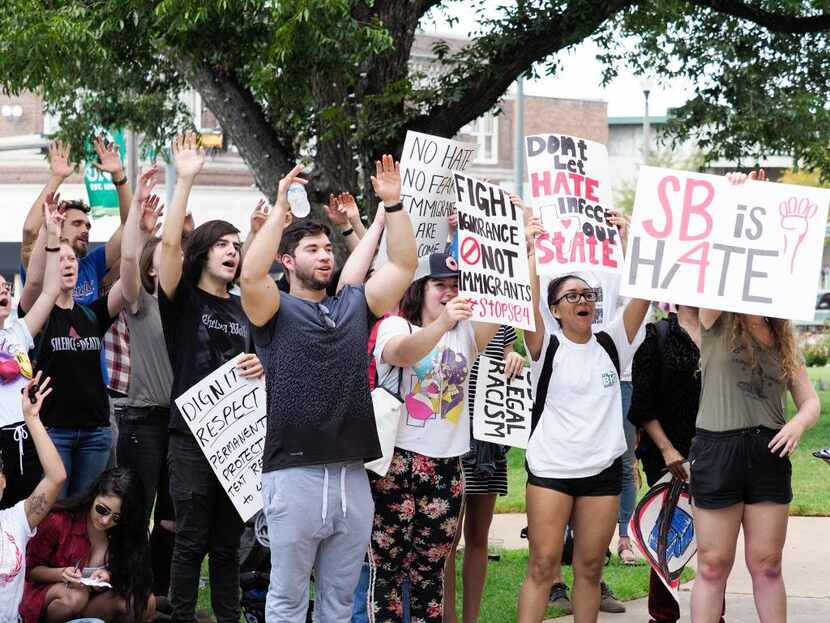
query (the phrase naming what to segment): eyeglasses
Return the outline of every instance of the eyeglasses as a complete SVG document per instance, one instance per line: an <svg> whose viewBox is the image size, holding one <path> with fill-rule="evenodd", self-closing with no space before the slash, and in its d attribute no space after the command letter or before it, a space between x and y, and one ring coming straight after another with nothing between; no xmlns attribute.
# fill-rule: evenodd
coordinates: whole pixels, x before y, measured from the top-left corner
<svg viewBox="0 0 830 623"><path fill-rule="evenodd" d="M112 515L112 519L113 523L119 523L121 518L120 513L115 513L105 505L99 503L94 506L94 511L102 517L107 517Z"/></svg>
<svg viewBox="0 0 830 623"><path fill-rule="evenodd" d="M598 299L598 292L593 289L589 290L585 290L581 292L568 292L561 296L553 302L553 306L559 304L563 299L569 303L574 304L578 303L583 298L586 302L596 302Z"/></svg>
<svg viewBox="0 0 830 623"><path fill-rule="evenodd" d="M330 329L336 329L336 324L334 320L330 314L330 310L326 306L319 302L317 305L318 314L326 326Z"/></svg>

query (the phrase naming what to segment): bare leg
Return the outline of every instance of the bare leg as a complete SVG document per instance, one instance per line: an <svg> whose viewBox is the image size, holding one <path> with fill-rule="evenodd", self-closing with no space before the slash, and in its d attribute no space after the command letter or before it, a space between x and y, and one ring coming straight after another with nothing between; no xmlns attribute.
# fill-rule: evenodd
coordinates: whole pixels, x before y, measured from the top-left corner
<svg viewBox="0 0 830 623"><path fill-rule="evenodd" d="M573 562L574 582L572 597L573 610L575 623L595 623L598 617L600 602L600 585L606 552L618 521L619 505L619 496L587 496L575 498L573 512L574 544L574 558Z"/></svg>
<svg viewBox="0 0 830 623"><path fill-rule="evenodd" d="M693 507L693 511L697 544L697 574L693 584L691 600L691 623L717 623L721 617L727 580L734 562L736 544L744 509L743 503L721 509L709 510Z"/></svg>
<svg viewBox="0 0 830 623"><path fill-rule="evenodd" d="M89 601L89 592L85 587L75 588L67 588L64 583L55 583L48 589L44 603L45 616L47 623L61 623L79 617Z"/></svg>
<svg viewBox="0 0 830 623"><path fill-rule="evenodd" d="M490 525L492 521L497 495L474 495L466 498L467 502L466 519L464 527L465 547L465 554L463 564L463 623L477 623L481 607L481 601L488 569L488 538Z"/></svg>
<svg viewBox="0 0 830 623"><path fill-rule="evenodd" d="M456 562L457 548L463 533L463 527L465 519L467 503L468 498L465 496L458 522L454 541L452 547L445 564L444 581L444 604L442 619L443 623L457 623L456 602Z"/></svg>
<svg viewBox="0 0 830 623"><path fill-rule="evenodd" d="M787 621L786 592L781 570L782 553L786 537L789 505L772 503L745 504L743 515L743 525L745 540L745 559L752 578L754 598L759 619L763 623L783 623Z"/></svg>
<svg viewBox="0 0 830 623"><path fill-rule="evenodd" d="M534 485L528 484L526 491L529 545L528 571L521 589L518 606L518 623L540 623L545 612L551 587L555 577L555 566L559 564L562 554L564 529L570 517L574 501L572 497L562 493Z"/></svg>
<svg viewBox="0 0 830 623"><path fill-rule="evenodd" d="M91 594L89 601L82 614L83 617L100 619L108 623L115 620L128 612L125 599L118 594L110 590L102 593Z"/></svg>

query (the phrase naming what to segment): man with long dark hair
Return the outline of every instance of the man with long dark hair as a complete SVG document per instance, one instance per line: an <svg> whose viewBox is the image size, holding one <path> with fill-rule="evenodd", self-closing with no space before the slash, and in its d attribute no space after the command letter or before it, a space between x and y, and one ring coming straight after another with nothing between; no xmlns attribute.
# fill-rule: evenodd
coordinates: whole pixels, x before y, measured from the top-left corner
<svg viewBox="0 0 830 623"><path fill-rule="evenodd" d="M272 561L271 578L265 614L268 621L305 622L310 571L315 566L315 612L320 622L345 622L350 620L354 592L370 536L374 506L363 462L381 456L368 385L368 313L379 317L393 309L408 286L418 264L412 226L400 202L400 171L392 157L384 155L371 182L385 209L389 260L363 285L347 285L332 297L325 292L336 266L328 228L313 221L301 221L284 230L288 186L306 181L298 177L304 168L300 164L279 182L277 203L251 245L241 274L243 308L254 326L255 343L267 366L268 419L263 464L264 513L267 519ZM281 293L268 273L276 250L289 277L290 291Z"/></svg>
<svg viewBox="0 0 830 623"><path fill-rule="evenodd" d="M203 166L205 153L197 148L195 135L190 133L177 137L172 146L177 174L176 190L162 232L158 300L163 330L173 372L172 400L234 357L249 350L249 326L238 297L229 292L240 272L241 260L238 230L227 221L213 220L198 226L189 237L187 247L182 258L182 235L188 197L196 176ZM212 605L218 620L223 623L238 623L240 616L239 589L239 543L244 524L173 401L171 411L168 459L171 492L176 520L176 534L171 572L172 621L193 622L202 560L209 552ZM255 354L240 357L238 367L242 377L257 378L263 370Z"/></svg>

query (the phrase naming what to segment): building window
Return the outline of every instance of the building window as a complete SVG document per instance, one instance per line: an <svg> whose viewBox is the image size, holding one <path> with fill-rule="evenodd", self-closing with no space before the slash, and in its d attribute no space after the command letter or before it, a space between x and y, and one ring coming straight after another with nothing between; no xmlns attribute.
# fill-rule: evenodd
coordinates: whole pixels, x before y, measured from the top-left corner
<svg viewBox="0 0 830 623"><path fill-rule="evenodd" d="M482 164L496 164L498 161L498 118L491 112L489 112L470 123L462 129L461 133L473 137L478 147L474 162Z"/></svg>

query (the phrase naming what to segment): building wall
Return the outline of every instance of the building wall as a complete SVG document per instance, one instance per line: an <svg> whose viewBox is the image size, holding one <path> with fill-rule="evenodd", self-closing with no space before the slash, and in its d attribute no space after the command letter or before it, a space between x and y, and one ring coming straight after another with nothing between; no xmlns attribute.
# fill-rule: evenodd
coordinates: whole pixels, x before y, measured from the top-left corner
<svg viewBox="0 0 830 623"><path fill-rule="evenodd" d="M13 108L19 106L23 114L19 117L0 115L0 138L22 135L39 134L43 131L43 110L41 98L32 93L26 92L18 96L10 96L0 93L0 113L5 106Z"/></svg>

